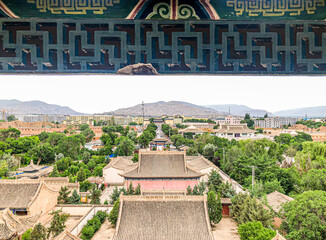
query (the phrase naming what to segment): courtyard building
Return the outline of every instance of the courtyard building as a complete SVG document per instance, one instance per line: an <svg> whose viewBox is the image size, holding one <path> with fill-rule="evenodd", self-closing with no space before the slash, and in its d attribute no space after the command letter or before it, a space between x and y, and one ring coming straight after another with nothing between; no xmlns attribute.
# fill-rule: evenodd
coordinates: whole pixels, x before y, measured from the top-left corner
<svg viewBox="0 0 326 240"><path fill-rule="evenodd" d="M178 195L166 196L126 196L122 195L120 198L120 210L115 233L113 239L116 240L136 240L159 239L179 240L181 239L214 240L208 214L206 197L202 196L184 196Z"/></svg>

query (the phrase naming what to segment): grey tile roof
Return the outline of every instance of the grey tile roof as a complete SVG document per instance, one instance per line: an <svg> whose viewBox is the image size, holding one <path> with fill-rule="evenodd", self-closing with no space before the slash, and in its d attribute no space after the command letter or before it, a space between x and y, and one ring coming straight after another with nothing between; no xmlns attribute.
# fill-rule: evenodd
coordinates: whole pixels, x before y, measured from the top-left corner
<svg viewBox="0 0 326 240"><path fill-rule="evenodd" d="M147 198L143 196L138 197L126 196L122 196L119 218L114 238L114 240L214 240L210 227L206 205L206 202L203 197L175 196L165 197L164 199L157 196Z"/></svg>
<svg viewBox="0 0 326 240"><path fill-rule="evenodd" d="M137 166L131 170L120 175L127 178L198 178L205 175L187 166L185 157L184 153L176 153L172 154L171 152L156 153L154 152L152 153L145 153L147 154L141 153L139 156L139 161Z"/></svg>
<svg viewBox="0 0 326 240"><path fill-rule="evenodd" d="M1 181L0 182L0 208L28 208L29 203L31 202L34 197L38 192L38 190L41 185L41 183L37 183L15 182L9 182L5 180Z"/></svg>

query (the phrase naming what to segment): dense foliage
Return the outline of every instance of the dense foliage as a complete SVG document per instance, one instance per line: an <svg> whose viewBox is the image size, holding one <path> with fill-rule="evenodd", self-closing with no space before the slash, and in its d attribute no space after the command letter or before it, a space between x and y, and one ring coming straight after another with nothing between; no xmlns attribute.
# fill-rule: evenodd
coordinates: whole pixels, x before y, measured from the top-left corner
<svg viewBox="0 0 326 240"><path fill-rule="evenodd" d="M255 221L253 222L248 222L240 225L238 229L238 231L241 240L271 240L276 234L276 232L270 229L263 227L262 223L260 222Z"/></svg>
<svg viewBox="0 0 326 240"><path fill-rule="evenodd" d="M308 240L322 240L326 239L326 191L307 191L297 196L295 200L288 203L283 207L283 215L285 218L281 226L287 233L287 239L292 240L299 240L303 239Z"/></svg>
<svg viewBox="0 0 326 240"><path fill-rule="evenodd" d="M85 227L83 228L81 232L82 234L80 238L84 240L90 240L99 229L104 222L107 217L108 216L106 212L102 211L98 211L92 219L87 221L87 223Z"/></svg>

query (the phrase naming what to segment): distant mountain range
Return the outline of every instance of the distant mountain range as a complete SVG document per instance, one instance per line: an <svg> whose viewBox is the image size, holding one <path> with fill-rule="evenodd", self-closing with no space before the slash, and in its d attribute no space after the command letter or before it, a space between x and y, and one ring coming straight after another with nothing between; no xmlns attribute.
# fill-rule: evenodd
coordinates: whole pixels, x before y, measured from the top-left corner
<svg viewBox="0 0 326 240"><path fill-rule="evenodd" d="M169 115L167 116L179 115L191 117L206 117L226 114L226 112L222 112L214 110L214 109L185 102L177 101L168 101L170 102L159 101L161 102L149 103L144 104L145 116L156 116ZM119 109L110 113L117 115L122 115L141 116L143 115L142 110L142 103L132 107Z"/></svg>
<svg viewBox="0 0 326 240"><path fill-rule="evenodd" d="M257 109L253 109L247 106L243 105L230 104L228 105L209 105L205 106L213 109L217 111L223 112L227 112L228 113L230 109L230 111L231 115L242 116L243 116L247 113L248 113L253 117L263 117L267 112L268 116L274 116L272 113L265 110Z"/></svg>
<svg viewBox="0 0 326 240"><path fill-rule="evenodd" d="M306 114L308 118L309 117L325 117L326 115L326 106L318 106L314 107L310 107L293 109L280 111L273 113L277 116L284 117L305 117Z"/></svg>
<svg viewBox="0 0 326 240"><path fill-rule="evenodd" d="M263 117L266 113L270 116L289 117L305 117L306 114L309 117L326 117L326 106L321 106L301 108L285 110L272 113L266 110L260 109L254 109L244 105L229 104L219 105L210 105L202 106L180 101L168 101L170 102L158 101L160 102L148 103L145 104L145 116L156 116L169 115L167 116L179 115L191 117L213 117L221 115L228 115L230 107L230 111L231 115L240 116L244 116L247 112L253 117ZM81 115L84 113L77 112L68 107L50 104L40 101L30 101L8 100L0 100L0 111L5 110L7 113L17 115L35 114L62 115ZM106 114L137 116L142 116L142 105L139 104L132 107L119 109L111 112L103 113Z"/></svg>
<svg viewBox="0 0 326 240"><path fill-rule="evenodd" d="M4 110L9 113L12 113L13 115L34 114L42 114L55 115L53 114L62 115L81 115L82 113L77 112L68 107L51 104L48 104L44 102L40 101L29 101L9 100L0 100L0 111Z"/></svg>

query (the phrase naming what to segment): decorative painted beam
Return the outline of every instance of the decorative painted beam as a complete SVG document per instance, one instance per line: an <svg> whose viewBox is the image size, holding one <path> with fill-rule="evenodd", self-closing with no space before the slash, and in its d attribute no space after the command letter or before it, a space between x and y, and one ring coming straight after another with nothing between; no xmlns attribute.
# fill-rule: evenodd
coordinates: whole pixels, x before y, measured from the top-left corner
<svg viewBox="0 0 326 240"><path fill-rule="evenodd" d="M160 74L184 74L188 73L209 74L326 74L326 21L270 21L264 20L250 21L172 20L127 20L85 19L78 20L70 19L1 19L0 24L0 73L114 73L118 70L128 65L138 63L151 63Z"/></svg>

